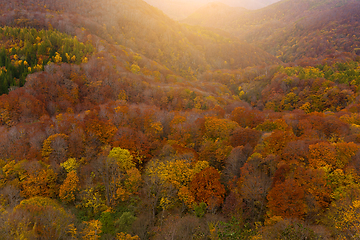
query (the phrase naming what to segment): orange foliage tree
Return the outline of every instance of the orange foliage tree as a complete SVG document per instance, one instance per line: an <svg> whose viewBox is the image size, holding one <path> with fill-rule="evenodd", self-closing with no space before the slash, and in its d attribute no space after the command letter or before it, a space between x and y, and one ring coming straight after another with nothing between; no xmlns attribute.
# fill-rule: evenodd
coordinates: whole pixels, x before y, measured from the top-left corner
<svg viewBox="0 0 360 240"><path fill-rule="evenodd" d="M114 125L109 121L104 121L99 119L95 112L91 112L89 111L85 113L87 114L87 116L85 122L86 127L85 130L88 136L89 140L97 140L102 144L109 144L117 130L116 126Z"/></svg>
<svg viewBox="0 0 360 240"><path fill-rule="evenodd" d="M279 216L289 218L299 218L299 219L303 218L306 212L306 205L304 199L305 196L304 189L300 187L296 180L292 178L288 178L283 182L277 183L270 191L267 197L268 201L268 207L271 212L271 215Z"/></svg>
<svg viewBox="0 0 360 240"><path fill-rule="evenodd" d="M359 149L359 146L352 142L348 143L339 143L333 144L326 142L319 142L321 143L314 144L309 146L309 164L314 168L324 167L326 166L333 170L338 169L343 169L349 162Z"/></svg>
<svg viewBox="0 0 360 240"><path fill-rule="evenodd" d="M49 166L45 166L34 170L27 170L24 178L21 182L21 194L27 198L35 196L54 197L57 195L58 189L57 179L57 175Z"/></svg>
<svg viewBox="0 0 360 240"><path fill-rule="evenodd" d="M238 107L234 109L231 114L230 117L231 120L237 122L241 127L245 128L247 127L254 128L258 125L264 121L264 117L262 113L260 111L256 110L250 110L243 107Z"/></svg>
<svg viewBox="0 0 360 240"><path fill-rule="evenodd" d="M279 155L281 154L283 149L285 148L286 144L292 141L296 138L292 131L285 131L275 130L270 136L265 139L264 140L264 145L263 154L266 155L270 154Z"/></svg>
<svg viewBox="0 0 360 240"><path fill-rule="evenodd" d="M70 202L74 202L75 200L75 195L76 191L78 191L79 178L78 177L76 171L72 171L68 173L66 178L63 183L60 187L59 192L59 197L64 201L69 203Z"/></svg>
<svg viewBox="0 0 360 240"><path fill-rule="evenodd" d="M245 146L246 144L250 144L250 146L254 148L258 143L262 134L258 131L254 129L246 128L238 127L240 128L236 128L231 134L230 138L230 142L233 147L241 146Z"/></svg>
<svg viewBox="0 0 360 240"><path fill-rule="evenodd" d="M194 176L190 184L190 190L195 198L195 201L199 202L205 202L212 209L217 207L221 205L224 199L225 194L225 190L224 186L220 182L220 175L219 171L212 167L209 167L194 175Z"/></svg>
<svg viewBox="0 0 360 240"><path fill-rule="evenodd" d="M328 184L326 177L326 173L321 169L315 169L309 168L307 169L303 167L297 167L294 173L294 177L296 178L299 185L304 191L305 196L306 212L306 218L313 220L326 210L329 205L331 198L330 199L331 190Z"/></svg>
<svg viewBox="0 0 360 240"><path fill-rule="evenodd" d="M301 219L305 218L313 220L316 220L319 215L324 212L329 205L331 198L330 199L331 190L328 184L326 173L323 169L317 169L307 168L300 164L295 162L290 165L281 165L276 172L273 179L273 187L270 191L267 197L268 201L268 206L271 211L270 216L279 216L287 218L297 218Z"/></svg>

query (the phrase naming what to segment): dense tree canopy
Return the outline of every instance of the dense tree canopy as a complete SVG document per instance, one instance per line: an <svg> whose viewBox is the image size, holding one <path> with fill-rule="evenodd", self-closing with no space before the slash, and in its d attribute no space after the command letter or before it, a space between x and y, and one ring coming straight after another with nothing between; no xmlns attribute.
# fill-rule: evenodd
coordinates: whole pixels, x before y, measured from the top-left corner
<svg viewBox="0 0 360 240"><path fill-rule="evenodd" d="M247 40L255 45L246 44L222 32L180 24L169 19L164 14L141 1L97 1L93 0L31 1L0 1L0 92L0 199L0 235L5 239L306 239L358 238L358 230L360 158L360 116L359 112L360 60L353 48L357 46L356 34L352 35L358 27L355 1L286 1L246 15L263 14L257 22L233 22L241 29L249 29ZM265 24L270 20L274 22L298 20L294 27L284 26L283 38L278 38L280 30ZM322 17L338 9L335 20L321 26ZM289 17L284 8L301 7L305 12ZM339 32L345 34L325 43L321 36L334 37ZM309 13L319 13L310 25ZM274 51L282 51L278 58L289 63L276 60ZM319 42L323 41L324 46L311 50ZM352 21L344 13L354 13ZM267 25L270 30L257 35ZM297 41L296 47L288 47ZM270 52L266 53L255 44Z"/></svg>

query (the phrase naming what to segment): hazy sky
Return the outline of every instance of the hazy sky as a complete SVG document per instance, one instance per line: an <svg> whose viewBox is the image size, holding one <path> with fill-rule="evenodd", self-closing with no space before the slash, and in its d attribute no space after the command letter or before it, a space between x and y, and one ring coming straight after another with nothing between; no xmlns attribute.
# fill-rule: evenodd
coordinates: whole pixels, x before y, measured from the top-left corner
<svg viewBox="0 0 360 240"><path fill-rule="evenodd" d="M231 7L242 7L248 9L257 9L265 7L271 4L280 1L278 0L143 0L146 2L161 10L170 17L175 20L181 20L185 19L197 10L206 4L213 2L220 2L225 4Z"/></svg>
<svg viewBox="0 0 360 240"><path fill-rule="evenodd" d="M195 0L191 1L187 0L143 0L146 2L161 10L170 17L174 19L175 20L180 20L184 19L201 7L204 3L199 1L205 1L203 0Z"/></svg>
<svg viewBox="0 0 360 240"><path fill-rule="evenodd" d="M249 9L258 9L279 1L280 0L143 0L153 6L158 8L166 14L172 18L176 20L180 20L184 19L201 7L208 3L213 2L220 2L232 7L243 7Z"/></svg>
<svg viewBox="0 0 360 240"><path fill-rule="evenodd" d="M281 0L147 0L144 1L150 2L154 2L166 4L171 3L187 3L200 4L198 3L204 4L212 2L221 2L226 4L230 6L237 7L241 7L245 5L243 4L254 5L259 5L266 6L279 1Z"/></svg>

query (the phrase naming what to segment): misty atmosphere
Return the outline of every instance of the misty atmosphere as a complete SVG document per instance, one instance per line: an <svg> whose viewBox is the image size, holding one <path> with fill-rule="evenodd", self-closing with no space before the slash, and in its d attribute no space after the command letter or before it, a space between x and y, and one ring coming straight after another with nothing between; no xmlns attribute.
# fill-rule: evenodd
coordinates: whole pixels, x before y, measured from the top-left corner
<svg viewBox="0 0 360 240"><path fill-rule="evenodd" d="M244 8L249 10L253 10L260 9L279 1L280 0L253 0L249 1L245 0L222 0L218 1L206 0L191 0L193 1L187 0L146 0L146 2L162 11L171 18L175 20L182 20L188 17L199 9L207 6L214 3L221 3L233 8Z"/></svg>
<svg viewBox="0 0 360 240"><path fill-rule="evenodd" d="M61 240L213 240L360 239L360 234L360 28L360 2L356 0L206 1L123 0L0 0L0 240Z"/></svg>

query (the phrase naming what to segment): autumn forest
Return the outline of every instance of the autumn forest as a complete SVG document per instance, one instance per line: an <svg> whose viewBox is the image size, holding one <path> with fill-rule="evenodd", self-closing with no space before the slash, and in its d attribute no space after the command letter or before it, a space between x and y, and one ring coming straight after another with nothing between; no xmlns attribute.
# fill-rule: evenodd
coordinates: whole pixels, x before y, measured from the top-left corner
<svg viewBox="0 0 360 240"><path fill-rule="evenodd" d="M0 0L0 238L6 240L71 239L100 240L241 239L257 240L288 239L360 239L360 85L360 2L356 0L284 0L257 10L233 8L219 3L209 4L182 20L176 22L156 8L141 0Z"/></svg>

